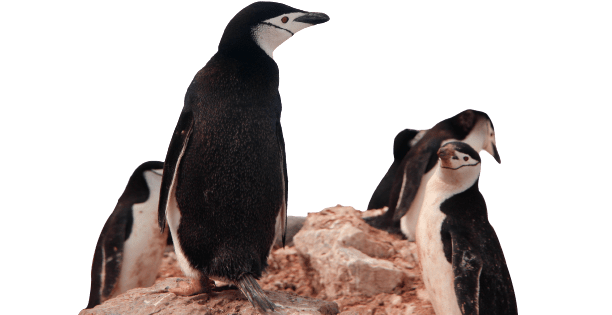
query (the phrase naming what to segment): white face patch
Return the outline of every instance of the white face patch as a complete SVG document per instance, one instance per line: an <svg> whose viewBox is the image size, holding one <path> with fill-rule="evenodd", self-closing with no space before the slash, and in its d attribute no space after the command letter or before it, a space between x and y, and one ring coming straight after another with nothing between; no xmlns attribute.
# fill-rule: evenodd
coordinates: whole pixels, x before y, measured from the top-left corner
<svg viewBox="0 0 612 315"><path fill-rule="evenodd" d="M476 160L469 155L458 151L455 151L453 156L447 160L441 160L441 167L448 169L456 170L465 166L474 166L481 162Z"/></svg>
<svg viewBox="0 0 612 315"><path fill-rule="evenodd" d="M284 14L264 21L258 24L251 30L255 41L272 59L273 57L273 51L281 44L299 31L312 25L312 24L300 22L295 22L294 20L299 17L309 13L304 12L298 12L294 13Z"/></svg>
<svg viewBox="0 0 612 315"><path fill-rule="evenodd" d="M160 176L162 176L163 172L163 169L151 169L152 172Z"/></svg>

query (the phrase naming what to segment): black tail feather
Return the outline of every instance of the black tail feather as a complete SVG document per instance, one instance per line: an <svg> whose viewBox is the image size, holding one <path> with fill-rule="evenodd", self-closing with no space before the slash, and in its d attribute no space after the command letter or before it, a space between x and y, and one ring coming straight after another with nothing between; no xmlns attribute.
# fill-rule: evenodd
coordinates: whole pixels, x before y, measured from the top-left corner
<svg viewBox="0 0 612 315"><path fill-rule="evenodd" d="M248 274L245 275L238 281L235 284L240 290L248 299L252 304L259 312L264 314L270 311L274 311L276 305L270 300L252 275Z"/></svg>

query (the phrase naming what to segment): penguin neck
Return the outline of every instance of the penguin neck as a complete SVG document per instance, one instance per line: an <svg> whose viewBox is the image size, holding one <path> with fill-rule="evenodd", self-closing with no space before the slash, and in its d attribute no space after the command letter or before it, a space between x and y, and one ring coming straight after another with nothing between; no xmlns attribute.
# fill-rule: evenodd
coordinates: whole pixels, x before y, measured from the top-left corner
<svg viewBox="0 0 612 315"><path fill-rule="evenodd" d="M452 169L442 168L439 164L433 177L439 182L438 185L444 186L445 190L449 190L455 192L461 192L466 190L474 185L478 181L481 168L481 163L476 164L478 165L466 166L456 169Z"/></svg>
<svg viewBox="0 0 612 315"><path fill-rule="evenodd" d="M218 52L228 57L245 62L262 62L260 61L274 62L273 58L260 47L256 41L253 34L250 32L236 38L236 36L224 35L218 47Z"/></svg>
<svg viewBox="0 0 612 315"><path fill-rule="evenodd" d="M488 131L487 126L487 120L481 117L479 117L476 123L468 135L461 141L467 143L477 152L483 151L487 138Z"/></svg>

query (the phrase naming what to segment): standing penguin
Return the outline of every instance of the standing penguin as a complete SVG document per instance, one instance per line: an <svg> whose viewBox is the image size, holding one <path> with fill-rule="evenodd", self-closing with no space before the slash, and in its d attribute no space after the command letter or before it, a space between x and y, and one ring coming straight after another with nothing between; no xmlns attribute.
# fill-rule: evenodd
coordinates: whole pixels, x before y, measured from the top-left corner
<svg viewBox="0 0 612 315"><path fill-rule="evenodd" d="M427 182L433 173L432 172L438 160L436 153L443 143L451 141L460 140L469 144L477 151L485 150L493 156L497 162L501 163L496 145L495 134L491 120L486 113L473 110L466 110L437 124L423 135L422 139L417 142L405 156L395 177L389 199L389 207L388 211L379 216L365 220L374 227L396 233L400 231L411 241L415 240L414 230L416 226Z"/></svg>
<svg viewBox="0 0 612 315"><path fill-rule="evenodd" d="M151 161L139 166L133 173L113 212L108 219L104 226L96 246L91 273L91 286L89 302L86 308L92 308L99 304L132 288L150 286L154 283L163 255L168 237L167 233L161 234L157 231L158 221L157 214L160 188L162 177L163 162Z"/></svg>
<svg viewBox="0 0 612 315"><path fill-rule="evenodd" d="M514 290L500 243L493 228L489 223L485 201L478 188L478 182L481 166L479 153L467 144L462 142L450 142L439 148L438 155L440 162L435 168L432 178L428 181L425 195L416 230L416 240L423 279L436 314L453 315L481 314L494 315L518 315Z"/></svg>
<svg viewBox="0 0 612 315"><path fill-rule="evenodd" d="M192 280L189 285L171 290L176 294L187 296L212 289L211 278L236 285L259 312L273 311L275 306L267 297L256 281L267 266L267 259L277 233L285 234L287 191L287 171L284 141L280 122L281 102L278 90L279 80L278 66L272 58L275 48L304 28L329 21L329 17L322 13L310 13L275 2L256 2L241 10L228 24L221 39L217 52L195 76L186 93L184 106L169 146L164 169L159 209L159 225L163 231L167 219L172 235L178 262L183 272Z"/></svg>
<svg viewBox="0 0 612 315"><path fill-rule="evenodd" d="M403 159L409 151L422 137L428 130L417 131L419 130L405 129L397 134L394 140L393 151L394 160L387 172L376 188L371 198L367 207L368 210L373 209L380 209L389 205L389 197L394 178Z"/></svg>

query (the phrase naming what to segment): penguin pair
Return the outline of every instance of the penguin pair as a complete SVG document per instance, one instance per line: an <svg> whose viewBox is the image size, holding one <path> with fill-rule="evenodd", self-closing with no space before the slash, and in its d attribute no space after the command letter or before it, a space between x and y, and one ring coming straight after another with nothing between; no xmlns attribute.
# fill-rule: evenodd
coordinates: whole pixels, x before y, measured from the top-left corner
<svg viewBox="0 0 612 315"><path fill-rule="evenodd" d="M488 219L485 201L478 188L481 160L477 151L464 142L448 142L439 149L436 157L439 161L432 171L432 175L428 182L416 228L416 241L423 280L430 297L435 313L439 315L465 315L469 314L514 315L518 314L514 291L501 246L495 232Z"/></svg>
<svg viewBox="0 0 612 315"><path fill-rule="evenodd" d="M398 168L389 195L388 210L382 215L365 219L369 224L377 228L386 230L393 233L401 233L413 242L415 238L415 230L427 182L432 175L432 171L438 162L436 153L442 144L455 140L459 140L469 144L477 151L486 150L501 164L501 161L497 150L494 129L491 120L486 113L474 110L466 110L452 117L442 121L424 133L418 142L414 143L404 157Z"/></svg>
<svg viewBox="0 0 612 315"><path fill-rule="evenodd" d="M89 301L86 308L92 308L115 296L137 287L148 287L154 283L166 245L168 237L167 233L160 234L157 228L158 223L157 217L159 194L162 177L163 162L151 161L142 164L133 172L123 193L119 199L117 205L105 224L98 240L95 250L91 273L91 287Z"/></svg>
<svg viewBox="0 0 612 315"><path fill-rule="evenodd" d="M190 295L210 291L214 286L212 280L219 280L237 286L258 311L263 313L274 311L275 307L256 281L267 266L267 259L277 234L284 240L285 234L288 181L284 139L280 122L282 105L279 90L279 69L272 56L275 48L304 28L329 21L329 17L322 13L311 13L275 2L256 2L244 8L229 22L222 36L217 52L195 76L187 90L183 108L169 146L164 166L158 213L159 226L163 232L167 222L171 232L179 266L192 281L170 291L178 295Z"/></svg>

